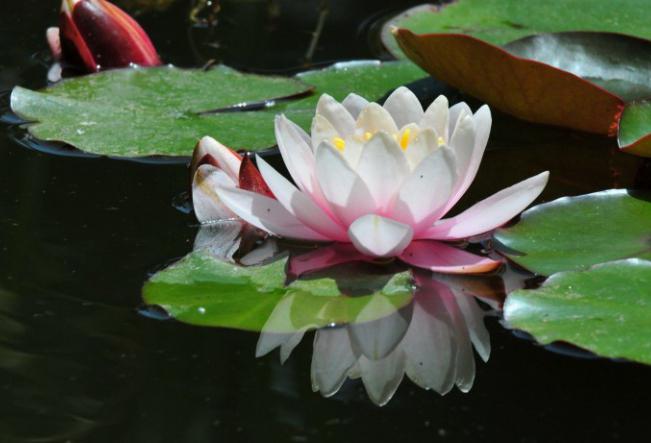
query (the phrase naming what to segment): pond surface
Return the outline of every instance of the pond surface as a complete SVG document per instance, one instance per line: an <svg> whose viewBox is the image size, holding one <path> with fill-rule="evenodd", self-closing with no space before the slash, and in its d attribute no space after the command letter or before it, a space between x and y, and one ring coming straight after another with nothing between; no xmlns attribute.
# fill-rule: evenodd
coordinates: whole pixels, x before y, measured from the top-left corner
<svg viewBox="0 0 651 443"><path fill-rule="evenodd" d="M288 441L292 442L361 441L630 441L647 423L651 373L646 366L600 359L562 345L547 350L502 327L496 315L486 319L492 350L487 364L477 358L473 390L465 394L456 389L444 396L422 389L406 379L385 407L373 405L359 380L346 382L337 394L327 399L311 390L312 331L308 333L282 366L276 353L256 359L257 333L225 329L195 327L141 313L141 288L148 277L191 251L198 228L192 215L179 210L176 203L189 184L185 163L154 163L55 155L38 152L20 128L6 124L0 131L0 414L0 442L145 442ZM318 21L320 1L223 1L216 28L188 28L189 1L179 0L163 11L145 12L140 17L166 60L182 66L202 65L213 58L240 69L258 72L288 73L333 61L381 56L377 41L378 19L412 4L388 1L323 2L329 6L323 33L309 62L310 35ZM642 160L617 153L614 141L558 129L533 126L498 115L486 156L477 179L460 207L548 168L552 177L541 201L616 187L642 185ZM44 87L47 69L44 30L56 20L57 1L26 0L7 4L0 19L0 85L3 110L7 105L7 94L13 86Z"/></svg>

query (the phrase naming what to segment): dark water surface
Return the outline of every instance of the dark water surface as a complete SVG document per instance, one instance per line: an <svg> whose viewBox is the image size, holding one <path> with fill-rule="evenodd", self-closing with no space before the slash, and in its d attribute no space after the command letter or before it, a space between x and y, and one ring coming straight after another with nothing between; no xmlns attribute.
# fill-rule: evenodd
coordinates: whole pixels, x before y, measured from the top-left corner
<svg viewBox="0 0 651 443"><path fill-rule="evenodd" d="M0 139L0 442L275 442L516 441L520 442L632 440L648 424L651 370L640 365L597 359L575 358L546 350L502 328L495 317L488 320L493 350L488 364L478 362L475 385L467 395L455 390L443 397L404 381L393 400L381 409L370 402L360 382L349 381L333 398L325 399L310 389L311 334L281 367L276 354L256 360L254 354L258 335L238 331L192 327L172 321L161 321L138 314L141 286L149 275L191 251L197 229L193 217L172 206L189 181L185 164L150 164L106 159L74 158L43 154L22 146L23 130L3 124ZM143 13L141 18L167 61L186 66L202 64L214 57L236 67L261 72L291 72L304 65L311 31L316 25L320 1L223 1L217 28L187 30L188 1L178 0L165 12ZM462 206L548 168L553 175L542 200L616 187L632 186L642 162L616 152L612 141L562 130L536 127L499 116L478 178ZM0 16L0 90L7 91L15 85L43 87L46 73L44 29L56 20L57 0L7 1ZM312 61L318 64L340 59L367 58L378 55L373 23L388 12L407 6L394 1L328 1L330 12Z"/></svg>

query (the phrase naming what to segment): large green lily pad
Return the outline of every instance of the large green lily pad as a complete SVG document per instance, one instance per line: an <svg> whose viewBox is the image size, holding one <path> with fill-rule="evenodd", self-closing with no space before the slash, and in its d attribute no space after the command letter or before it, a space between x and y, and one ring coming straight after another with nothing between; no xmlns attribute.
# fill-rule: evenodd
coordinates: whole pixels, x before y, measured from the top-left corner
<svg viewBox="0 0 651 443"><path fill-rule="evenodd" d="M188 255L179 262L153 276L144 286L143 297L146 303L162 307L173 317L181 321L195 325L233 328L247 330L284 333L307 328L316 328L332 324L342 324L354 321L363 309L379 294L391 302L373 304L372 312L364 309L364 322L386 316L410 302L413 294L413 286L410 273L404 272L392 275L380 290L371 290L366 294L352 296L342 295L335 279L326 277L294 281L286 286L285 259L262 266L243 267L217 260L206 252L198 251ZM283 323L274 322L270 331L268 321L274 311L281 303L289 306L291 321Z"/></svg>
<svg viewBox="0 0 651 443"><path fill-rule="evenodd" d="M525 268L543 275L549 275L562 271L584 269L592 265L625 258L634 258L651 259L651 195L636 194L623 190L609 190L576 197L565 197L530 209L524 212L520 222L510 227L497 231L494 237L500 249L511 259Z"/></svg>
<svg viewBox="0 0 651 443"><path fill-rule="evenodd" d="M396 55L401 55L398 47L390 32L391 27L403 28L419 34L426 33L454 33L467 34L495 45L501 45L533 34L573 31L595 31L619 33L633 35L651 39L651 29L648 25L648 15L644 13L648 7L646 0L622 0L615 3L608 0L549 0L545 1L527 0L459 0L442 5L421 5L406 11L391 19L383 29L383 42Z"/></svg>
<svg viewBox="0 0 651 443"><path fill-rule="evenodd" d="M19 87L15 88L11 97L12 110L27 121L34 122L27 127L37 139L64 142L86 152L103 155L133 157L158 155L189 156L199 138L209 134L232 148L256 150L275 145L273 126L274 115L283 112L308 129L317 99L324 92L341 99L353 91L376 100L389 90L427 75L414 65L406 62L381 63L368 62L341 64L319 71L306 73L295 78L288 78L242 74L221 65L209 71L177 69L172 67L115 70L64 81L58 85L38 92ZM257 106L241 107L242 103Z"/></svg>
<svg viewBox="0 0 651 443"><path fill-rule="evenodd" d="M569 342L603 356L614 358L623 358L651 365L651 277L651 261L630 259L598 265L588 270L555 274L538 289L516 291L509 295L504 306L504 318L511 327L527 331L543 344L559 341Z"/></svg>

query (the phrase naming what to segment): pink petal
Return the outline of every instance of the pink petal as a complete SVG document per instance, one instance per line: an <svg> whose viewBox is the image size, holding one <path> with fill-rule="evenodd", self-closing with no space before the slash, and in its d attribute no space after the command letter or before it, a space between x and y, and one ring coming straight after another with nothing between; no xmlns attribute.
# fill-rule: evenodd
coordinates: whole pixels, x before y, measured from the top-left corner
<svg viewBox="0 0 651 443"><path fill-rule="evenodd" d="M232 211L245 221L273 235L296 239L318 241L327 241L328 239L307 227L286 210L278 201L257 193L235 188L217 187L217 193L223 203Z"/></svg>
<svg viewBox="0 0 651 443"><path fill-rule="evenodd" d="M406 248L399 258L406 263L413 266L430 270L435 272L448 273L482 273L492 271L501 265L501 262L484 257L478 256L465 251L443 243L434 241L414 241Z"/></svg>
<svg viewBox="0 0 651 443"><path fill-rule="evenodd" d="M369 214L361 217L351 224L348 233L351 241L358 250L363 253L373 257L391 257L399 255L409 244L413 237L413 230L409 225L403 224L396 221L373 214Z"/></svg>
<svg viewBox="0 0 651 443"><path fill-rule="evenodd" d="M501 226L523 211L526 207L538 197L546 185L550 173L546 171L501 191L476 204L455 217L443 220L433 226L418 237L439 240L453 240L466 238L488 232Z"/></svg>
<svg viewBox="0 0 651 443"><path fill-rule="evenodd" d="M257 162L264 180L278 200L285 208L289 212L308 227L328 238L341 241L347 241L347 232L325 212L307 195L301 192L284 177L280 174L265 161L261 157L257 157Z"/></svg>

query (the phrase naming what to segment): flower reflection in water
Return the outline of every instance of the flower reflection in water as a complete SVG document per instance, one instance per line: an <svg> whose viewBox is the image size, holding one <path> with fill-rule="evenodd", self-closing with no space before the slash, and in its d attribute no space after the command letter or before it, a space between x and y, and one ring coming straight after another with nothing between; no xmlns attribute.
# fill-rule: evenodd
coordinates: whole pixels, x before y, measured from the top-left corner
<svg viewBox="0 0 651 443"><path fill-rule="evenodd" d="M336 245L299 253L292 253L286 267L289 280L333 278L343 295L325 298L319 310L305 311L300 292L290 292L278 302L265 324L257 345L256 356L261 357L279 347L281 361L285 362L309 330L316 329L311 368L312 388L327 397L336 394L347 379L360 379L372 401L382 406L392 398L405 375L420 387L445 394L455 386L465 393L471 389L476 374L473 347L483 361L487 361L490 354L490 338L483 321L487 311L480 307L477 297L493 308L498 309L504 286L501 276L455 276L436 274L421 270L410 270L414 287L411 297L396 301L387 285L395 274L408 269L396 262L378 263L359 254L349 245ZM196 243L200 248L211 247L214 254L231 260L234 250L242 246L242 238L234 229L228 233L218 229L219 235L206 242L209 231L201 232ZM241 255L251 264L250 256L267 260L279 253L278 245L269 246L268 240ZM362 307L351 308L350 303L361 297L365 298ZM331 323L329 318L351 318L346 324ZM342 317L343 310L351 311Z"/></svg>

